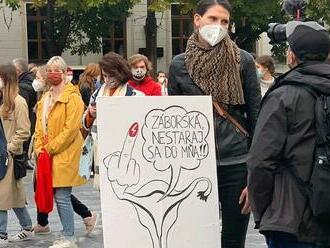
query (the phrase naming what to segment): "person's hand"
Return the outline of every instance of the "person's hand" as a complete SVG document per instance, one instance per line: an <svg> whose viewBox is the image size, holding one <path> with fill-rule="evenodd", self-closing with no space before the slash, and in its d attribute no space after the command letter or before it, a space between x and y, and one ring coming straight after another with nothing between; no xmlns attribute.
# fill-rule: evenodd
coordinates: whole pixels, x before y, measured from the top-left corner
<svg viewBox="0 0 330 248"><path fill-rule="evenodd" d="M241 213L247 215L245 214L249 214L251 212L251 208L248 196L248 190L246 186L241 193L239 200L239 204L245 203L244 204L242 208Z"/></svg>
<svg viewBox="0 0 330 248"><path fill-rule="evenodd" d="M132 158L132 153L137 135L138 129L138 123L134 123L130 128L126 137L122 150L113 153L108 156L104 159L104 163L107 169L108 178L110 182L117 182L118 185L128 187L135 185L139 182L140 178L140 167L136 160Z"/></svg>
<svg viewBox="0 0 330 248"><path fill-rule="evenodd" d="M90 116L94 117L95 119L96 117L96 106L94 105L90 105L88 108L88 109Z"/></svg>

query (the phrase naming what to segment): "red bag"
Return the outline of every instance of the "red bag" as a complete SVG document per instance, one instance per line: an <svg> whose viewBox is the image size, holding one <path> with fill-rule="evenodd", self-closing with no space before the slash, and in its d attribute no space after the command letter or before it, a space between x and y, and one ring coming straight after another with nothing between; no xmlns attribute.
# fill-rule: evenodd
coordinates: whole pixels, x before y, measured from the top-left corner
<svg viewBox="0 0 330 248"><path fill-rule="evenodd" d="M39 154L37 164L36 179L35 200L37 207L38 211L42 213L48 213L52 211L53 209L53 196L52 173L52 162L51 158L48 153L44 150Z"/></svg>

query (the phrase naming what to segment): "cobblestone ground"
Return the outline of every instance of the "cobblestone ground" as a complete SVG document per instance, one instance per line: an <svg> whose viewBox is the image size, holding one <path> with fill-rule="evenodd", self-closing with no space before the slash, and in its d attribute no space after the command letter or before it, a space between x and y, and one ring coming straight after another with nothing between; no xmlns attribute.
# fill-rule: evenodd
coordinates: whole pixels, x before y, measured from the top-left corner
<svg viewBox="0 0 330 248"><path fill-rule="evenodd" d="M49 215L49 221L52 231L51 235L37 236L32 240L8 245L8 248L45 248L51 245L54 240L60 235L61 226L56 209ZM103 243L102 226L101 219L95 231L91 236L87 237L84 234L85 228L81 218L75 214L75 222L76 234L78 242L77 244L79 248L103 248ZM76 196L93 211L100 213L100 202L99 193L93 189L92 185L88 184L74 189L74 195ZM247 237L246 248L265 248L266 246L263 237L253 229L253 223L251 219ZM34 223L36 222L36 213L33 198L33 192L31 180L31 172L25 179L24 178L28 197L29 206L28 204L29 212ZM9 234L13 234L19 231L20 228L17 220L12 211L9 211L8 228ZM136 248L145 248L143 247L133 247ZM204 248L208 247L200 247Z"/></svg>

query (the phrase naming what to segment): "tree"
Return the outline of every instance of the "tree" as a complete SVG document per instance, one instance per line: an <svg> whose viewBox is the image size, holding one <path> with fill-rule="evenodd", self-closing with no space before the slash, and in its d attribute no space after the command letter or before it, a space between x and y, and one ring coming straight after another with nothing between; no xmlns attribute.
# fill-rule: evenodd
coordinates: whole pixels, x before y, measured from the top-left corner
<svg viewBox="0 0 330 248"><path fill-rule="evenodd" d="M101 52L102 46L102 37L108 36L109 26L117 20L125 20L130 13L129 11L138 0L50 0L46 1L42 0L33 0L34 8L46 8L47 12L46 35L47 45L50 56L61 55L64 50L70 50L72 54L84 55L90 52L96 53ZM3 3L15 10L19 7L19 0L0 0L0 3Z"/></svg>
<svg viewBox="0 0 330 248"><path fill-rule="evenodd" d="M239 46L249 51L252 51L256 40L259 38L261 33L267 30L269 22L276 20L281 20L280 5L280 0L273 1L265 0L248 0L232 0L231 3L233 7L233 14L232 16L235 29L235 34L234 32L233 37ZM199 0L183 0L179 1L175 0L154 0L150 7L154 10L159 11L163 11L170 7L171 3L182 3L184 6L183 11L187 12L194 9L198 1Z"/></svg>

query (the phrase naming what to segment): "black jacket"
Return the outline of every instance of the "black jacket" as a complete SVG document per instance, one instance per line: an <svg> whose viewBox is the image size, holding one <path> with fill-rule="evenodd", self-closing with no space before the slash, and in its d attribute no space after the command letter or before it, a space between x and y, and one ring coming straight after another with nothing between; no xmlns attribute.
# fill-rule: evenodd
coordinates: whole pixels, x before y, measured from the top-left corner
<svg viewBox="0 0 330 248"><path fill-rule="evenodd" d="M260 88L256 75L255 65L252 56L244 50L241 50L241 75L245 101L245 105L230 105L228 111L241 125L247 129L252 137L256 122L261 99ZM228 165L242 163L246 163L246 155L249 148L250 140L237 131L233 125L221 117L214 110L214 122L217 157L217 165ZM169 78L168 91L169 95L204 95L204 93L192 80L189 75L185 65L185 54L181 54L174 57L169 70Z"/></svg>
<svg viewBox="0 0 330 248"><path fill-rule="evenodd" d="M279 170L290 165L294 165L300 177L305 181L309 180L311 174L316 134L315 130L314 115L315 98L305 89L300 86L282 85L289 82L307 84L315 89L326 94L330 94L330 65L322 63L306 63L300 65L277 79L274 86L268 91L263 101L252 144L248 157L248 183L249 195L256 223L260 225L260 231L280 231L294 234L302 241L309 241L314 242L317 229L307 202L287 169Z"/></svg>
<svg viewBox="0 0 330 248"><path fill-rule="evenodd" d="M34 112L34 108L37 102L37 94L34 90L32 86L32 83L35 77L33 73L31 72L25 72L20 75L18 79L19 81L19 94L25 99L28 106L29 113L29 117L31 124L31 135L33 134L35 126L36 116Z"/></svg>

